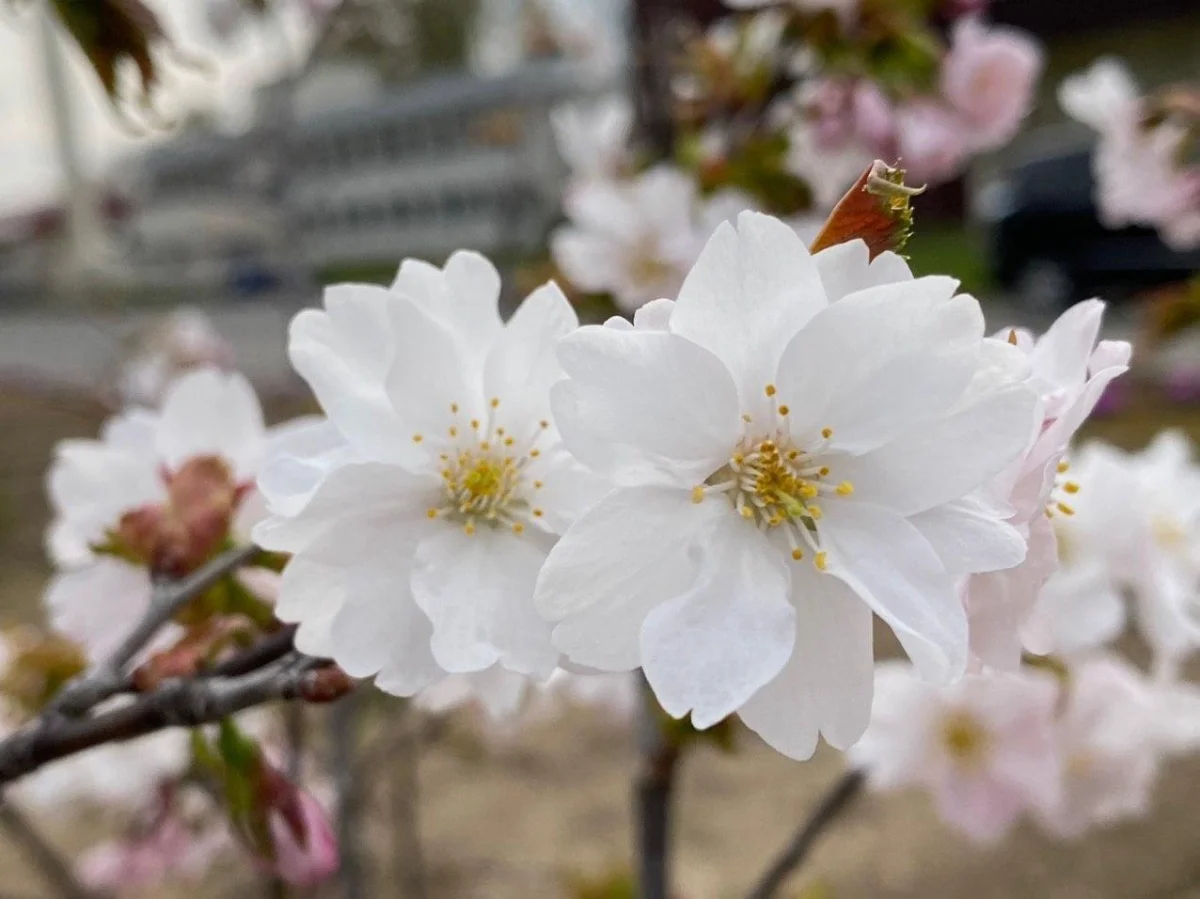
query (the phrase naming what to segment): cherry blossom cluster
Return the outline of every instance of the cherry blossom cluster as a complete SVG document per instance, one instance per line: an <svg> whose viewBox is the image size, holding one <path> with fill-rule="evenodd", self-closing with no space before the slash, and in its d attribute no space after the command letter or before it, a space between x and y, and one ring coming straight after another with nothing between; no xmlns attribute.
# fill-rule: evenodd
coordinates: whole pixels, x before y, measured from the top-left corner
<svg viewBox="0 0 1200 899"><path fill-rule="evenodd" d="M244 377L203 367L171 381L158 408L132 406L105 422L98 439L64 441L58 447L46 480L54 517L47 534L46 549L57 570L42 597L51 629L47 635L20 629L4 638L0 684L0 731L8 737L55 699L59 690L88 666L104 663L152 607L156 581L184 579L232 545L248 542L250 525L263 514L254 481L273 441L305 422L268 430L254 391ZM100 889L156 884L165 879L202 875L216 856L238 847L285 881L301 884L324 880L337 868L337 847L323 810L306 790L278 773L279 749L258 746L278 724L262 714L250 722L223 722L221 740L181 729L166 730L126 743L106 744L44 768L15 785L9 794L18 801L42 810L79 802L116 807L134 813L129 833L81 858L80 879ZM279 575L269 559L231 573L192 599L134 660L132 687L137 692L152 690L162 679L184 677L278 627L271 608ZM101 703L102 711L120 709L133 698L119 695ZM253 796L248 806L238 809L220 797Z"/></svg>
<svg viewBox="0 0 1200 899"><path fill-rule="evenodd" d="M1180 432L1167 431L1139 453L1130 454L1101 443L1089 443L1058 464L1047 513L1038 518L1048 542L1040 553L1030 541L1030 561L1040 557L1042 586L1016 634L1020 642L1005 655L993 653L963 681L940 690L921 683L905 666L892 663L878 667L873 722L851 755L879 790L918 785L930 791L942 818L978 841L998 840L1020 817L1031 816L1053 835L1075 837L1091 827L1146 814L1161 763L1175 754L1195 751L1200 734L1200 690L1180 679L1181 666L1200 646L1200 474L1193 447ZM1113 643L1125 633L1127 621L1135 624L1152 657L1148 674L1116 656ZM989 597L992 603L1029 582L1014 569ZM1014 666L1020 648L1025 651L1023 666Z"/></svg>
<svg viewBox="0 0 1200 899"><path fill-rule="evenodd" d="M685 46L671 80L672 148L668 159L655 158L633 140L631 109L619 98L559 111L555 123L561 153L573 173L564 200L565 223L551 240L553 262L573 288L584 294L609 296L625 313L661 296L674 296L715 226L743 209L759 209L787 218L807 241L831 208L874 158L900 159L916 183L939 183L956 177L975 154L1004 145L1014 137L1031 105L1042 62L1041 48L1024 32L985 23L980 4L943 3L917 4L898 12L895 3L731 0L729 6L746 11L720 20Z"/></svg>
<svg viewBox="0 0 1200 899"><path fill-rule="evenodd" d="M811 756L819 736L844 749L858 741L869 721L873 689L872 612L891 626L923 678L938 684L956 683L975 664L1017 665L1022 634L1057 563L1048 509L1065 519L1078 487L1059 472L1070 438L1129 357L1128 344L1095 341L1103 304L1078 306L1040 339L1011 330L987 338L979 305L947 277L914 278L902 258L851 240L812 255L790 225L768 215L746 213L718 227L674 299L657 299L625 318L583 328L553 283L535 290L505 324L497 312L500 278L482 256L458 252L441 269L409 259L390 287L347 285L328 289L324 309L302 312L290 327L290 359L317 396L328 419L288 433L258 479L269 513L252 532L260 546L292 556L281 578L276 615L299 624L296 644L399 696L474 678L544 681L558 670L624 672L641 669L665 711L704 730L735 714L773 746L796 759Z"/></svg>
<svg viewBox="0 0 1200 899"><path fill-rule="evenodd" d="M1142 224L1156 229L1167 244L1181 251L1200 247L1200 168L1190 151L1200 134L1200 89L1196 85L1168 87L1143 97L1124 62L1111 57L1099 60L1086 71L1067 78L1059 88L1059 103L1071 117L1091 127L1099 136L1093 159L1097 205L1102 221L1111 228Z"/></svg>

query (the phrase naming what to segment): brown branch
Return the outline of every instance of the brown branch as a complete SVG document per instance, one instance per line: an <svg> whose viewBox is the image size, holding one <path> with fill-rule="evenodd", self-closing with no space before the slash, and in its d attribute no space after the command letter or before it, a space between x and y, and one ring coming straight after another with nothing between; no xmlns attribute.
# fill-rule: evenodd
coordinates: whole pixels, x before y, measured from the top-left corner
<svg viewBox="0 0 1200 899"><path fill-rule="evenodd" d="M747 899L772 899L790 876L803 863L816 841L853 801L861 791L865 783L865 774L861 771L852 769L844 774L823 797L810 817L806 820L758 883L747 895Z"/></svg>
<svg viewBox="0 0 1200 899"><path fill-rule="evenodd" d="M0 784L5 784L25 775L48 763L106 743L128 740L171 727L194 727L214 722L245 709L273 701L317 697L323 671L330 663L293 654L244 676L173 680L119 708L87 718L71 718L60 715L43 716L0 743Z"/></svg>
<svg viewBox="0 0 1200 899"><path fill-rule="evenodd" d="M634 786L635 822L635 857L640 899L668 899L671 895L670 883L671 839L671 807L680 753L679 746L667 738L660 718L662 714L649 686L643 679L637 731L639 766Z"/></svg>
<svg viewBox="0 0 1200 899"><path fill-rule="evenodd" d="M232 655L208 669L199 673L200 677L229 677L247 674L281 658L293 650L293 643L297 625L287 625L266 636L250 647L239 653Z"/></svg>
<svg viewBox="0 0 1200 899"><path fill-rule="evenodd" d="M156 586L149 607L134 628L108 658L65 686L47 709L47 713L68 716L80 716L101 702L129 688L131 684L123 669L153 638L164 625L192 599L206 590L230 572L252 560L260 551L257 546L250 545L229 550L181 580Z"/></svg>

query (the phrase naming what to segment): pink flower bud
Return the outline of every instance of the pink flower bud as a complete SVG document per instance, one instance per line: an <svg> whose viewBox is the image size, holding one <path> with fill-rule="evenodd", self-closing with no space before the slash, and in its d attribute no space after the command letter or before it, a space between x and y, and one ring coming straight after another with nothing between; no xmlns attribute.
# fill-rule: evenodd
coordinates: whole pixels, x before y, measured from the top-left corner
<svg viewBox="0 0 1200 899"><path fill-rule="evenodd" d="M322 807L313 796L299 789L295 789L289 802L273 807L268 813L268 826L274 857L269 866L274 873L287 883L297 886L308 886L323 882L337 871L340 861L337 839Z"/></svg>
<svg viewBox="0 0 1200 899"><path fill-rule="evenodd" d="M897 113L898 142L901 165L908 172L909 180L914 184L945 182L957 174L968 152L963 126L953 112L938 103L927 101L916 101L900 108Z"/></svg>

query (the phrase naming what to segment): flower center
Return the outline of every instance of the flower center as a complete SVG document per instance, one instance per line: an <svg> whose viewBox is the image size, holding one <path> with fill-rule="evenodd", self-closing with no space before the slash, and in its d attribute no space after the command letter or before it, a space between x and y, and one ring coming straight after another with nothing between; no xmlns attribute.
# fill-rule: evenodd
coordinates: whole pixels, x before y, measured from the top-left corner
<svg viewBox="0 0 1200 899"><path fill-rule="evenodd" d="M651 245L640 249L631 261L628 269L631 282L640 287L652 287L660 284L669 278L672 268L655 253L655 246Z"/></svg>
<svg viewBox="0 0 1200 899"><path fill-rule="evenodd" d="M450 406L455 423L448 428L445 448L439 455L443 494L442 504L428 509L426 517L433 519L443 517L460 524L467 535L473 535L480 526L505 527L520 535L532 519L542 518L544 511L532 503L531 494L544 486L542 481L527 478L528 468L541 454L536 444L549 427L549 421L540 421L530 437L519 440L497 423L498 397L490 401L487 422L471 419L466 425L458 423L460 408L457 403ZM418 444L425 440L423 435L415 433L412 440Z"/></svg>
<svg viewBox="0 0 1200 899"><path fill-rule="evenodd" d="M768 436L747 432L726 464L693 490L693 502L700 502L711 493L725 493L740 516L764 531L778 529L787 537L792 549L792 558L798 561L804 558L806 546L813 554L814 565L823 572L827 567L827 553L821 549L818 524L824 514L817 500L824 496L850 496L854 487L848 480L835 484L829 482L830 468L817 458L833 436L832 428L823 429L820 440L809 446L799 447L789 434L787 426L788 406L775 403L776 388L769 384L764 391L771 401L772 419ZM748 427L754 424L749 415L743 417Z"/></svg>
<svg viewBox="0 0 1200 899"><path fill-rule="evenodd" d="M987 732L973 716L964 711L959 710L950 713L943 721L941 731L941 742L948 755L956 762L966 765L972 765L980 763L987 748L988 738Z"/></svg>

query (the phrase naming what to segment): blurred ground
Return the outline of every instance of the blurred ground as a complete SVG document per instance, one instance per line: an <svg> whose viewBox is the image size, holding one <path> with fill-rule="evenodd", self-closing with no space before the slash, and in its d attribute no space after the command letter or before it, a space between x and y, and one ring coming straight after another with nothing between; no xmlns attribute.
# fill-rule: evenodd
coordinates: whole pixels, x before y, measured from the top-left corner
<svg viewBox="0 0 1200 899"><path fill-rule="evenodd" d="M521 735L516 742L485 747L460 726L451 727L426 746L420 774L422 827L434 899L546 899L564 896L563 880L573 874L604 874L624 864L629 838L630 737L622 728L583 713ZM925 899L932 897L1083 899L1200 899L1200 758L1173 765L1161 781L1150 818L1097 833L1076 845L1051 844L1031 829L1022 829L994 851L974 848L939 825L920 796L872 797L856 805L821 845L795 886L820 882L831 899ZM46 519L42 478L54 441L69 436L92 436L107 411L94 395L96 379L108 363L100 350L86 350L93 327L63 319L63 329L52 334L30 324L24 332L0 325L0 353L6 376L14 359L73 373L50 388L41 378L0 379L0 624L30 619L46 572L39 541ZM679 794L679 899L723 899L740 895L840 770L840 757L829 751L807 765L788 762L746 735L735 757L702 749L686 762ZM250 307L217 324L237 345L239 361L263 384L291 384L283 367L283 311ZM1090 432L1130 447L1142 446L1159 428L1181 424L1200 440L1200 409L1165 405L1155 392L1139 390L1121 417L1095 422ZM239 861L196 887L146 892L146 896L257 896L263 892ZM75 850L111 832L111 824L87 813L40 822L63 849ZM0 895L25 899L48 894L0 836ZM370 896L395 896L388 831L376 821L366 834L378 869ZM105 318L104 341L128 326L117 319ZM385 792L371 785L377 818L385 813ZM396 709L377 698L379 716L385 724ZM298 402L294 396L273 402L277 412ZM988 319L998 323L1006 312L992 307Z"/></svg>

